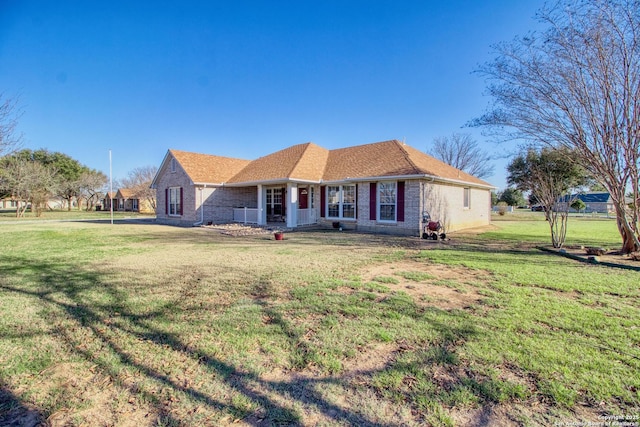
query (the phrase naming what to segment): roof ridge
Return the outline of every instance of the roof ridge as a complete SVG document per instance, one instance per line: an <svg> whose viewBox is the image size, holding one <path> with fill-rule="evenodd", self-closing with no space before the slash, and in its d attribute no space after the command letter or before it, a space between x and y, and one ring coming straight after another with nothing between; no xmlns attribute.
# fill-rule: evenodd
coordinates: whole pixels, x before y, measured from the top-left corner
<svg viewBox="0 0 640 427"><path fill-rule="evenodd" d="M423 172L421 168L419 168L411 158L409 152L403 147L407 144L401 142L396 139L390 141L396 144L396 145L401 151L405 157L405 158L412 167L414 171L418 173Z"/></svg>
<svg viewBox="0 0 640 427"><path fill-rule="evenodd" d="M178 150L174 149L170 149L167 151L174 153L182 153L195 155L202 156L206 156L227 159L234 160L238 160L252 162L253 160L235 157L223 156L215 154L202 153L193 151Z"/></svg>
<svg viewBox="0 0 640 427"><path fill-rule="evenodd" d="M298 144L305 146L301 154L296 161L291 169L288 174L289 177L291 177L301 163L302 159L306 153L312 143L310 142L305 142L307 143ZM290 147L291 148L295 147L295 145Z"/></svg>

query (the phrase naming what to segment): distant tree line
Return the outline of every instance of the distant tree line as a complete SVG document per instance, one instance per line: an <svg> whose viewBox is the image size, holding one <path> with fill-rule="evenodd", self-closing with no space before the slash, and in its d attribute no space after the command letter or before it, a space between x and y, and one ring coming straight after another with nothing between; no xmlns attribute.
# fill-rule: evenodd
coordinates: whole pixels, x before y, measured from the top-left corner
<svg viewBox="0 0 640 427"><path fill-rule="evenodd" d="M10 198L17 202L16 215L21 218L29 205L36 216L40 216L43 210L49 207L50 200L55 197L63 201L69 211L75 203L79 210L84 205L88 211L93 209L102 196L107 180L105 174L84 165L67 155L59 152L51 152L45 149L34 150L24 149L0 158L0 198Z"/></svg>

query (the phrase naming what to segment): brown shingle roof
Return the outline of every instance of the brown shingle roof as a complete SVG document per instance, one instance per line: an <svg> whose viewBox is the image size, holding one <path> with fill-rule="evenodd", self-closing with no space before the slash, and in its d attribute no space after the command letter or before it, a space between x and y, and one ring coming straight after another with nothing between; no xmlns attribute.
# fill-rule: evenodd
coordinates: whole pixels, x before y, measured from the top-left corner
<svg viewBox="0 0 640 427"><path fill-rule="evenodd" d="M387 141L338 149L330 151L329 158L323 177L325 181L337 181L349 178L359 178L412 175L427 175L489 186L491 184L470 175L396 140Z"/></svg>
<svg viewBox="0 0 640 427"><path fill-rule="evenodd" d="M470 175L396 140L387 141L331 150L327 150L312 143L295 145L252 161L173 150L169 150L193 181L199 183L215 183L246 184L260 182L297 180L317 182L326 181L339 181L362 178L413 176L425 175L485 186L491 186L491 184Z"/></svg>
<svg viewBox="0 0 640 427"><path fill-rule="evenodd" d="M124 199L131 199L134 195L134 194L133 190L126 188L119 188L117 194L119 193Z"/></svg>
<svg viewBox="0 0 640 427"><path fill-rule="evenodd" d="M252 161L225 157L174 150L168 150L177 161L194 183L222 183L226 182L248 165Z"/></svg>
<svg viewBox="0 0 640 427"><path fill-rule="evenodd" d="M309 181L321 181L323 170L326 163L329 151L312 143L303 144L295 145L255 160L249 164L235 176L229 180L229 183L235 183L273 181L295 179Z"/></svg>
<svg viewBox="0 0 640 427"><path fill-rule="evenodd" d="M477 184L485 186L492 186L491 184L456 168L418 150L410 146L397 142L407 154L412 163L423 173L437 177Z"/></svg>

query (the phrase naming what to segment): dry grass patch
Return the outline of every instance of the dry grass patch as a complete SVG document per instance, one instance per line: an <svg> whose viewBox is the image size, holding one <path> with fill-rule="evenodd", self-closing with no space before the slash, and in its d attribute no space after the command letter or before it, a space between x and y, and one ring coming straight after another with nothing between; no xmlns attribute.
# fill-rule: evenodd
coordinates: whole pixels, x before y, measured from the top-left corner
<svg viewBox="0 0 640 427"><path fill-rule="evenodd" d="M416 304L432 306L447 310L456 309L463 309L478 303L482 298L474 286L475 283L488 283L491 279L490 273L482 270L476 270L463 267L449 266L437 264L429 264L409 260L364 267L361 273L364 282L377 282L395 292L404 292L412 297Z"/></svg>

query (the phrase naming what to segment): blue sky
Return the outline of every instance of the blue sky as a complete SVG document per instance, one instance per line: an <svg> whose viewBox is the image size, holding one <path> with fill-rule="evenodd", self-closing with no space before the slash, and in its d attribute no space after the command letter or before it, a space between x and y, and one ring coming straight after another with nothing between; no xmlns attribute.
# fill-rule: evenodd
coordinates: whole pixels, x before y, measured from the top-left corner
<svg viewBox="0 0 640 427"><path fill-rule="evenodd" d="M20 122L26 148L45 148L66 153L88 166L109 173L109 149L113 152L113 179L121 178L137 166L159 165L168 148L251 159L309 140L329 149L399 138L424 152L436 137L468 131L489 151L498 155L512 150L514 146L498 146L484 138L479 130L463 126L486 109L490 99L484 95L485 81L472 71L492 57L490 45L524 34L535 27L534 15L543 0L457 1L348 0L304 1L64 1L0 0L0 90L6 98L18 96L24 112ZM506 160L496 161L496 173L487 181L504 188Z"/></svg>

